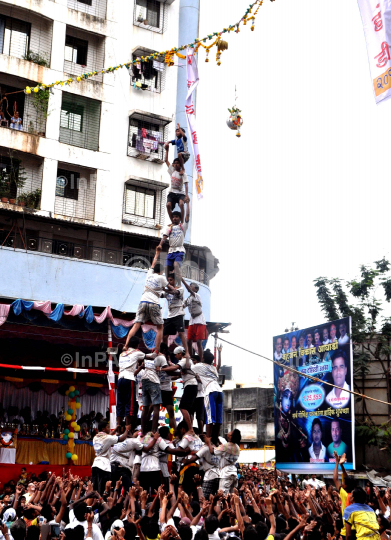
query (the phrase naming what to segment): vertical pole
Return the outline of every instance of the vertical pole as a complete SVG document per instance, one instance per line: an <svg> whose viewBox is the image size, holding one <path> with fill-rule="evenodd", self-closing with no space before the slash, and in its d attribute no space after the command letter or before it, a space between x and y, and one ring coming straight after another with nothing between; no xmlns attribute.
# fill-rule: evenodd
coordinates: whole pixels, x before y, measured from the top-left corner
<svg viewBox="0 0 391 540"><path fill-rule="evenodd" d="M109 363L108 370L109 398L110 425L111 430L115 429L116 423L116 410L115 387L115 378L113 370L113 366L112 357L110 353L108 359ZM111 349L112 345L112 331L110 321L108 318L108 345Z"/></svg>
<svg viewBox="0 0 391 540"><path fill-rule="evenodd" d="M179 47L195 40L194 39L199 37L198 33L199 29L200 0L180 0L179 15L179 30L178 35ZM179 60L179 65L184 67L179 67L178 71L177 88L177 97L176 120L180 125L186 129L186 136L191 135L187 133L187 121L185 111L185 104L187 93L187 85L186 60ZM191 152L189 159L185 165L185 170L189 180L189 195L192 206L193 200L193 181L194 157ZM187 242L191 242L191 229L192 217L191 217L185 240ZM196 107L196 99L194 103Z"/></svg>
<svg viewBox="0 0 391 540"><path fill-rule="evenodd" d="M217 364L217 347L218 337L217 333L215 333L214 338L214 364L215 368Z"/></svg>

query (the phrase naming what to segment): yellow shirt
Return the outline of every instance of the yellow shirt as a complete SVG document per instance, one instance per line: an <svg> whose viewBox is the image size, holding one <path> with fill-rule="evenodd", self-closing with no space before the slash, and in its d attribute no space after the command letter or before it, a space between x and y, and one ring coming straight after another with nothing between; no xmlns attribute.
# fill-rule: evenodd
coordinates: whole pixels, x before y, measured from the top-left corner
<svg viewBox="0 0 391 540"><path fill-rule="evenodd" d="M379 526L377 521L377 517L375 512L362 511L353 511L348 519L348 523L355 527L357 539L369 537L373 540L380 540L380 535L378 534ZM374 530L377 531L374 535Z"/></svg>
<svg viewBox="0 0 391 540"><path fill-rule="evenodd" d="M343 487L340 487L340 491L339 492L341 499L341 511L342 517L346 508L349 494L347 493ZM346 537L346 532L345 523L342 528L340 534L345 537Z"/></svg>

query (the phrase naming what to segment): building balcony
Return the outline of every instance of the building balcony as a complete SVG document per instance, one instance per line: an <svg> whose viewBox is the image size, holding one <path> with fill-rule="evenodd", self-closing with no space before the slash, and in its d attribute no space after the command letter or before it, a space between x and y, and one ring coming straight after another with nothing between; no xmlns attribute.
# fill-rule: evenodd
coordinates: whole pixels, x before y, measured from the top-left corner
<svg viewBox="0 0 391 540"><path fill-rule="evenodd" d="M153 259L153 254L147 251L125 248L121 250L96 246L89 246L82 242L75 242L50 238L43 238L37 234L31 235L25 237L25 246L27 251L79 260L112 265L121 266L127 269L131 268L148 271ZM183 269L183 276L187 279L201 283L207 286L209 285L209 279L205 271L192 267L188 264L184 264ZM0 245L4 243L5 247L13 248L18 247L24 247L20 237L15 234L8 235L8 231L4 230L0 232Z"/></svg>
<svg viewBox="0 0 391 540"><path fill-rule="evenodd" d="M85 260L74 256L82 254L76 245L71 247L53 243L51 239L35 239L31 237L27 239L28 247L35 249L18 249L2 246L0 250L2 266L8 270L3 273L0 285L0 296L10 298L26 298L40 300L49 300L70 305L78 304L98 306L109 306L121 312L136 313L140 298L143 292L147 269L137 267L137 254L126 254L134 260L133 266L111 264L100 261L99 258L118 256L103 249L98 252L95 248L87 249L82 255L96 258L92 260ZM199 292L203 305L203 311L207 321L210 321L210 307L211 295L209 287L203 283L199 283ZM164 307L163 316L165 316L166 303L163 299L160 304ZM42 252L37 249L45 249L50 252ZM33 269L29 272L23 271L27 268ZM145 260L140 257L142 265ZM56 251L64 252L64 256ZM65 255L72 252L71 257ZM125 255L121 254L122 262Z"/></svg>
<svg viewBox="0 0 391 540"><path fill-rule="evenodd" d="M165 117L137 110L130 112L129 121L128 146L128 156L142 160L160 164L164 164L164 145L168 139L168 130L167 126L172 122L172 118Z"/></svg>

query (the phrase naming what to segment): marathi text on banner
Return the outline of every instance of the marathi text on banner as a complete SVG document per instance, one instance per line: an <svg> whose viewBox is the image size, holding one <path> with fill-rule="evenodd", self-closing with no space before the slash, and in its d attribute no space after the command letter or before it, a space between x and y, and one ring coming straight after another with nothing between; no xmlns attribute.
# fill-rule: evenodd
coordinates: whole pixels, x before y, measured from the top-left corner
<svg viewBox="0 0 391 540"><path fill-rule="evenodd" d="M376 104L391 97L391 56L390 52L391 44L391 3L387 0L358 0L360 10L364 29L369 61L375 96Z"/></svg>
<svg viewBox="0 0 391 540"><path fill-rule="evenodd" d="M194 92L198 85L199 81L198 66L194 54L194 50L188 47L186 56L187 72L187 81L188 91L185 106L189 135L188 140L190 140L194 158L194 165L197 173L196 180L196 185L197 195L199 199L203 197L203 179L200 155L198 146L198 142L195 111L193 97Z"/></svg>
<svg viewBox="0 0 391 540"><path fill-rule="evenodd" d="M354 401L349 393L353 383L351 328L351 318L345 318L337 321L325 323L318 326L290 332L273 338L274 354L275 424L276 458L277 467L282 470L299 472L324 473L332 469L335 458L334 451L339 455L346 454L347 461L345 467L351 470L355 468L354 429Z"/></svg>

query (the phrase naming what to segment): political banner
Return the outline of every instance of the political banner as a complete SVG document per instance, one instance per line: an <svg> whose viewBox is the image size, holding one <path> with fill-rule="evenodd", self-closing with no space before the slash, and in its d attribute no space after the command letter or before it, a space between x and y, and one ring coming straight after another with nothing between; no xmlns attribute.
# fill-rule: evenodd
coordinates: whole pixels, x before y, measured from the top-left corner
<svg viewBox="0 0 391 540"><path fill-rule="evenodd" d="M340 456L346 454L345 469L355 470L354 423L354 398L349 392L353 387L353 360L351 336L351 317L335 321L273 337L274 386L276 466L281 470L296 473L328 473L335 468L335 452ZM308 377L315 377L316 381Z"/></svg>
<svg viewBox="0 0 391 540"><path fill-rule="evenodd" d="M199 81L198 67L194 53L194 49L188 47L186 56L187 74L187 83L188 91L185 106L189 135L188 139L192 148L194 159L194 164L197 172L196 183L196 187L198 199L203 198L203 181L202 170L198 142L195 111L193 95L198 85Z"/></svg>
<svg viewBox="0 0 391 540"><path fill-rule="evenodd" d="M391 58L390 54L391 42L391 4L390 0L358 0L358 4L360 9L364 30L366 42L371 75L375 96L376 103L386 100L391 96Z"/></svg>

